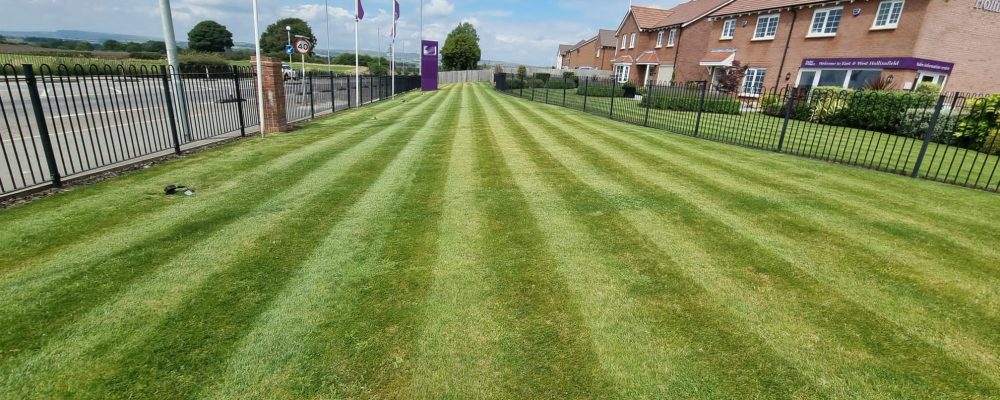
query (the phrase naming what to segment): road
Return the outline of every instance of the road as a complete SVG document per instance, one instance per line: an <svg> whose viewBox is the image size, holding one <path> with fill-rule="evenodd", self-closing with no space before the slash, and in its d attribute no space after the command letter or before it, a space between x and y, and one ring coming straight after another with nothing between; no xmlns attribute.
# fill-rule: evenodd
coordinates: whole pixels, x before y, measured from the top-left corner
<svg viewBox="0 0 1000 400"><path fill-rule="evenodd" d="M162 77L154 75L138 77L107 76L89 77L44 77L38 82L39 93L59 172L64 177L77 176L153 156L168 154L174 147ZM232 76L216 77L192 74L185 76L183 83L189 118L188 125L177 121L180 143L185 146L239 135L241 126L239 106L242 102L243 127L255 127L258 123L254 78L247 76L240 79L240 96L236 97L236 83ZM0 77L0 164L0 195L47 182L50 175L30 100L27 83L22 79ZM308 89L308 80L285 82L287 118L292 122L348 108L347 78L314 78L312 93ZM369 85L367 79L362 94L362 104L378 98L379 85Z"/></svg>

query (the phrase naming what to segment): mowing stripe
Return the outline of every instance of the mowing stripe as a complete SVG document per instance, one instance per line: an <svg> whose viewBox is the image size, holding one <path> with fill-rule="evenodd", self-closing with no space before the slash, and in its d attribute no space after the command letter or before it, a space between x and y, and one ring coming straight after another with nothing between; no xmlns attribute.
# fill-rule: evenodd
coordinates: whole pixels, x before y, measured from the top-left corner
<svg viewBox="0 0 1000 400"><path fill-rule="evenodd" d="M457 109L470 98L464 86L448 86L447 91L454 93L456 100L445 109L434 110L443 115L427 128L434 131L415 163L406 169L407 177L396 190L400 198L373 224L377 226L370 237L360 238L369 248L355 258L370 266L346 274L341 285L334 291L322 323L303 341L308 353L318 355L297 372L301 376L315 377L305 388L297 390L307 395L325 392L325 388L336 388L335 392L351 398L364 397L382 398L406 395L415 367L416 349L420 336L424 331L425 308L430 295L433 265L438 256L435 245L439 236L441 210L450 150L459 116Z"/></svg>
<svg viewBox="0 0 1000 400"><path fill-rule="evenodd" d="M0 344L6 349L10 343L30 344L33 349L51 337L48 333L70 322L88 309L109 300L117 291L125 289L129 283L170 260L213 234L217 228L243 215L247 208L264 202L300 180L312 169L318 167L340 152L358 145L374 149L386 136L351 135L333 145L333 151L320 152L305 159L286 160L289 165L272 172L270 178L275 183L265 184L263 173L258 190L243 190L225 198L224 194L200 191L197 196L189 199L171 200L178 203L164 210L164 219L178 222L156 225L142 223L135 227L137 231L126 230L99 239L94 248L81 248L79 253L60 253L52 263L26 271L0 284L4 289L0 294L0 324L3 328ZM0 353L0 361L17 354L12 351ZM249 178L257 178L257 172L248 172Z"/></svg>
<svg viewBox="0 0 1000 400"><path fill-rule="evenodd" d="M329 313L339 306L334 300L338 290L356 274L374 266L379 261L365 257L372 244L367 241L378 234L379 222L384 220L400 202L400 189L406 186L411 179L410 170L430 141L434 130L425 127L436 125L444 114L436 112L386 169L374 184L341 218L330 233L305 261L267 310L260 314L249 333L241 339L237 350L229 359L224 373L215 384L206 388L204 395L211 397L294 397L303 392L323 393L327 396L337 396L339 389L326 381L335 379L335 365L310 365L316 355L309 343L311 335L328 320ZM444 105L453 107L456 90L449 90ZM325 374L316 378L305 372L321 369Z"/></svg>
<svg viewBox="0 0 1000 400"><path fill-rule="evenodd" d="M537 133L550 128L539 128L533 118L514 119L510 109L492 99L495 108L503 110L502 118L520 126L511 136L522 139L529 155L544 166L539 173L525 174L528 181L533 176L544 176L565 201L542 195L548 190L535 182L531 191L546 213L561 209L552 205L561 202L574 209L564 215L565 222L552 221L542 226L553 226L549 242L569 242L566 232L590 232L591 237L577 247L561 249L561 254L579 254L583 268L566 272L567 280L579 280L581 288L577 296L608 297L609 293L631 296L600 305L599 310L610 309L607 315L593 316L591 323L598 330L613 331L608 335L594 335L597 348L616 345L609 337L629 336L626 342L606 352L605 373L616 377L621 397L654 396L687 397L697 395L711 397L775 397L790 394L774 390L786 384L799 388L797 395L808 394L809 386L789 363L776 357L755 336L731 332L721 305L714 303L696 283L679 274L669 255L656 249L655 245L643 239L622 216L620 209L660 208L658 204L632 194L573 155L573 151ZM604 276L587 263L612 266ZM591 182L598 181L593 191L582 179ZM644 325L635 321L656 321L656 325ZM628 329L640 329L642 333L629 335ZM629 325L618 326L619 317ZM659 357L664 359L652 363L651 357ZM616 254L612 259L598 254ZM600 290L595 287L614 286ZM575 228L566 225L583 224ZM529 166L522 170L535 170Z"/></svg>
<svg viewBox="0 0 1000 400"><path fill-rule="evenodd" d="M227 181L233 176L255 168L266 167L268 162L297 149L302 150L325 143L332 136L304 133L317 130L316 126L349 128L365 121L366 114L350 112L329 120L318 120L302 131L293 134L273 135L264 140L253 138L247 140L236 149L226 146L208 150L203 154L172 161L146 170L140 174L130 174L116 179L116 185L91 185L53 196L48 201L67 205L67 207L49 207L40 212L30 204L12 208L0 213L0 225L8 228L0 232L0 241L4 248L4 265L23 266L36 257L61 251L70 244L92 240L120 225L162 209L173 203L160 201L148 201L150 197L159 193L157 184L145 191L137 191L127 183L163 182L161 186L174 182L183 182L200 188L214 186ZM368 111L384 110L398 115L406 109L396 106L407 100L416 100L412 93L397 101L380 103ZM0 265L0 274L8 269Z"/></svg>
<svg viewBox="0 0 1000 400"><path fill-rule="evenodd" d="M882 218L871 221L877 214L861 214L843 211L843 204L823 200L822 196L793 196L782 208L796 210L797 214L810 220L814 223L830 227L830 235L847 236L846 240L865 244L864 251L877 253L877 257L897 259L924 275L935 282L934 287L925 287L926 291L941 292L947 296L958 297L956 304L965 304L971 301L999 306L986 309L1000 309L1000 283L991 271L967 267L971 265L994 265L1000 261L970 249L962 249L955 245L948 245L949 239L918 230L916 226L899 226L894 219ZM738 176L713 179L721 184L734 181L750 181L756 184L755 190L764 190L764 186L774 186L775 179L759 179L755 176L740 173L747 168L734 168L734 172L725 168L721 173L733 172ZM686 154L676 151L647 151L649 145L637 144L631 147L657 157L656 164L664 161L677 164L677 156L688 158ZM788 192L795 191L779 184L776 191L766 191L763 195L767 199L789 198ZM926 240L929 244L914 251L900 253L898 249L916 238ZM888 245L876 246L866 243L870 235L881 235ZM613 143L633 143L630 135L610 133L606 136L617 136ZM942 255L955 262L947 266L939 265ZM592 127L576 126L577 130L597 133ZM694 159L693 164L712 164L707 160ZM915 275L906 279L916 284L922 281ZM703 169L715 172L720 168L708 166ZM941 288L942 283L947 283L951 288ZM558 123L550 123L549 127L558 127ZM975 294L975 298L967 298L970 293ZM983 243L975 248L984 248ZM549 121L546 115L544 120Z"/></svg>
<svg viewBox="0 0 1000 400"><path fill-rule="evenodd" d="M488 269L496 297L500 304L496 312L499 323L508 329L501 332L501 365L497 366L505 394L512 398L608 398L614 390L600 370L600 356L594 352L593 341L584 318L568 284L558 272L559 262L547 248L540 221L531 214L529 198L532 194L523 192L515 185L513 172L503 158L504 147L497 141L503 128L492 122L488 128L477 131L475 152L482 189L478 196L485 221L483 236L490 239L484 261ZM488 120L495 121L494 110L487 110Z"/></svg>
<svg viewBox="0 0 1000 400"><path fill-rule="evenodd" d="M272 229L277 229L301 207L320 194L315 188L325 186L332 177L336 177L347 168L380 152L392 154L393 146L383 146L383 141L402 129L389 129L376 133L375 139L356 147L307 174L301 182L265 203L236 222L224 226L200 245L178 256L161 268L152 272L129 288L115 301L94 309L40 352L3 375L11 377L22 377L14 382L5 382L0 387L12 387L11 392L37 393L45 387L40 383L57 381L51 377L75 375L74 385L88 382L104 374L111 375L117 372L112 368L93 368L114 362L122 357L121 352L138 345L152 333L157 323L215 273L230 267L242 255L253 250L254 239ZM57 397L71 392L74 387L61 387L57 384L50 389L58 391L50 395ZM394 147L399 148L407 141L402 137ZM108 346L113 343L117 351L109 351ZM123 332L129 333L126 338L118 337Z"/></svg>
<svg viewBox="0 0 1000 400"><path fill-rule="evenodd" d="M110 393L128 393L133 397L173 397L197 391L211 377L223 373L225 357L251 326L254 320L276 296L300 264L300 256L309 252L324 238L337 220L333 218L316 218L317 215L340 215L356 202L423 123L420 118L409 118L404 125L390 127L396 137L346 171L320 171L319 175L327 178L309 185L318 193L305 195L309 203L284 217L280 226L267 232L259 230L251 248L230 267L212 277L155 328L155 334L122 359L126 360L102 386ZM259 271L259 265L268 265L267 271Z"/></svg>
<svg viewBox="0 0 1000 400"><path fill-rule="evenodd" d="M693 199L700 206L708 210L714 211L715 206L711 208L702 205L711 203L715 199L699 194L693 191L700 185L692 185L693 182L675 182L677 179L671 179L665 174L659 171L652 171L644 165L636 163L634 154L622 155L613 157L617 163L628 166L633 171L635 171L636 179L648 179L654 181L660 188L680 193L686 198ZM758 229L747 229L756 235L751 237L761 238L768 237L768 234ZM592 147L597 148L609 154L618 153L612 150L607 149L607 144L603 143L599 145L592 145ZM687 172L678 166L673 166L669 169L674 176L679 172ZM681 240L684 238L674 237L676 235L671 235L666 237L660 237L661 240ZM636 222L648 221L649 216L635 217ZM771 247L773 251L783 252L782 247L766 246ZM749 227L733 224L734 221L727 221L728 224L738 225L741 230ZM730 215L726 215L726 219L736 219L736 222L742 222ZM588 138L579 137L579 140L586 142ZM672 234L675 232L664 231L663 234ZM708 215L716 214L718 212L709 212ZM809 288L809 284L799 284ZM797 248L784 246L783 248ZM770 236L775 234L769 231ZM807 260L796 260L799 261L809 261ZM669 184L665 182L674 182ZM719 252L724 253L721 249ZM658 227L655 228L663 230ZM710 254L713 252L706 252Z"/></svg>
<svg viewBox="0 0 1000 400"><path fill-rule="evenodd" d="M450 153L437 247L438 259L434 264L432 285L426 307L426 322L418 344L418 352L411 385L407 390L413 398L435 398L444 395L456 398L475 398L500 397L498 363L500 325L492 313L497 305L488 296L492 289L482 256L487 250L487 240L483 235L484 215L477 207L477 194L484 189L475 172L476 155L473 151L476 130L485 125L485 112L481 102L481 94L477 91L464 103Z"/></svg>

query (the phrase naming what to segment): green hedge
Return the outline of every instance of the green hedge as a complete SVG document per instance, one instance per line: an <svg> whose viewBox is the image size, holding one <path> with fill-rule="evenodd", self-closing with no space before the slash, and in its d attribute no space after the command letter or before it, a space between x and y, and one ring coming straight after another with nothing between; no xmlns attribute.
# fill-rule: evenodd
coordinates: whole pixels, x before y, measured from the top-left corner
<svg viewBox="0 0 1000 400"><path fill-rule="evenodd" d="M577 88L577 94L592 97L619 97L623 95L623 90L621 86L602 82L589 82L591 83L582 85Z"/></svg>
<svg viewBox="0 0 1000 400"><path fill-rule="evenodd" d="M787 112L786 107L785 95L765 95L760 98L759 103L761 112L767 115L784 118ZM804 121L809 120L813 112L813 108L806 99L802 99L796 101L790 115L791 118Z"/></svg>
<svg viewBox="0 0 1000 400"><path fill-rule="evenodd" d="M818 92L814 89L812 94L811 105L813 109L812 121L826 124L891 133L895 133L902 122L907 110L915 108L925 108L933 106L935 102L935 96L902 92L865 90L865 91Z"/></svg>
<svg viewBox="0 0 1000 400"><path fill-rule="evenodd" d="M698 96L655 95L644 96L640 104L645 107L648 104L651 108L681 111L698 111L700 100ZM704 101L704 112L713 113L739 115L741 104L739 100L724 96L716 95L707 95Z"/></svg>
<svg viewBox="0 0 1000 400"><path fill-rule="evenodd" d="M567 80L559 79L551 79L546 83L546 87L550 89L573 89L577 88L576 80L572 79L565 79Z"/></svg>

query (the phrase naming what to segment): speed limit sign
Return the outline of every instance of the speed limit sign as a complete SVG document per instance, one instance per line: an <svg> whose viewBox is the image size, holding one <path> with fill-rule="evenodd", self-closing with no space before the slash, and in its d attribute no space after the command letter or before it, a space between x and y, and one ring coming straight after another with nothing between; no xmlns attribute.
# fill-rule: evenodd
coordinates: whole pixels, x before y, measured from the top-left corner
<svg viewBox="0 0 1000 400"><path fill-rule="evenodd" d="M295 40L294 45L295 51L300 54L309 54L312 48L312 44L307 39L303 38L299 38Z"/></svg>

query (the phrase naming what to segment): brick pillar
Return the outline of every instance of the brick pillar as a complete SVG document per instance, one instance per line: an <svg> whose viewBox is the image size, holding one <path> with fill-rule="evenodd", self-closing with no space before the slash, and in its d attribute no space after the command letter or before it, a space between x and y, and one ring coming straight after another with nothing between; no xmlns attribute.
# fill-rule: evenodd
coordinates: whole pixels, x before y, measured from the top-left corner
<svg viewBox="0 0 1000 400"><path fill-rule="evenodd" d="M289 130L289 126L287 120L283 73L281 69L281 62L269 57L261 57L262 77L262 82L264 101L264 132L285 132ZM251 57L251 63L254 68L256 67L256 57Z"/></svg>

